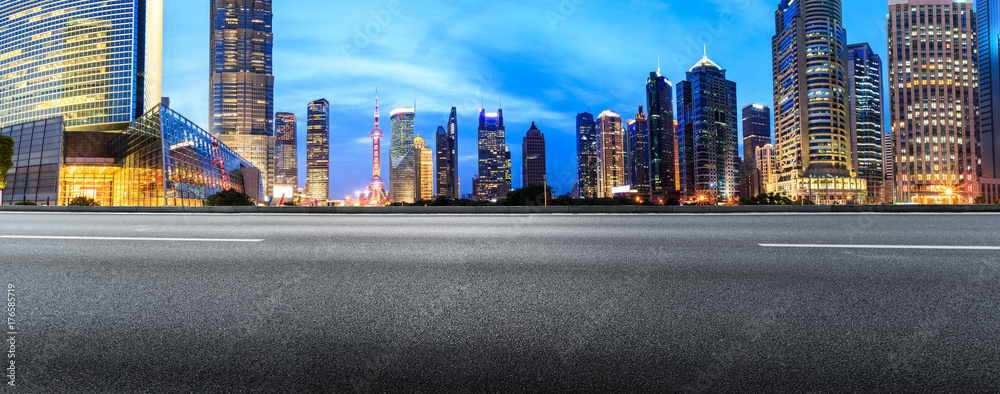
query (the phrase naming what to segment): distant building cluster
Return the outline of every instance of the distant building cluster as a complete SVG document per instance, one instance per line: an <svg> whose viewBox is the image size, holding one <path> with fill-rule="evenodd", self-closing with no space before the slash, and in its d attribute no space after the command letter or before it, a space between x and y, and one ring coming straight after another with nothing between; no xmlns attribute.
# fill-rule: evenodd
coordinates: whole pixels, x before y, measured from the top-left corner
<svg viewBox="0 0 1000 394"><path fill-rule="evenodd" d="M737 105L737 84L706 53L675 86L658 68L645 79L645 100L626 118L611 110L577 113L575 135L576 178L572 198L628 198L644 204L735 204L766 192L821 204L880 203L953 204L1000 201L1000 104L1000 0L888 0L886 62L866 43L847 43L840 0L779 0L772 43L773 103ZM22 0L0 9L0 31L10 32L0 44L0 132L15 139L15 157L0 202L65 205L82 196L104 205L147 206L200 206L210 194L234 188L262 204L335 204L378 205L428 202L440 197L494 201L505 198L514 187L503 109L478 111L476 172L469 195L460 195L457 109L426 139L416 133L416 106L390 110L387 136L382 132L376 91L372 148L372 178L354 200L331 201L330 140L331 106L324 98L306 104L304 178L300 178L297 135L299 118L288 112L275 112L271 0L210 0L209 125L204 130L170 108L170 98L161 97L162 1L116 0L101 2L61 2ZM533 122L522 138L520 186L548 186L545 134ZM383 137L388 141L388 177L381 174Z"/></svg>

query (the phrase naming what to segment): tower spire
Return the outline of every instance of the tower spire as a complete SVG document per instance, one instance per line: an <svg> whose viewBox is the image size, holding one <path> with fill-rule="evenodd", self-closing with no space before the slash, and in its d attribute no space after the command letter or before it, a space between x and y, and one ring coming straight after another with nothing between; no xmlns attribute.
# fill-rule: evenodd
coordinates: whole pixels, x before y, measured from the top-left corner
<svg viewBox="0 0 1000 394"><path fill-rule="evenodd" d="M660 56L658 53L657 58L657 73L661 73L660 60Z"/></svg>
<svg viewBox="0 0 1000 394"><path fill-rule="evenodd" d="M375 119L375 126L378 127L379 125L379 117L380 119L378 108L378 90L376 86L375 103L375 111L374 115Z"/></svg>

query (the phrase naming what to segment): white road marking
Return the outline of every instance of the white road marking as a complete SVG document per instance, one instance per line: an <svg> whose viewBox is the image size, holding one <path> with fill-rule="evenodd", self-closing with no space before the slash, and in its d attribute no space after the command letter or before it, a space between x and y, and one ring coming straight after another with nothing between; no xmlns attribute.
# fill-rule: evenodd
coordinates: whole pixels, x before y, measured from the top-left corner
<svg viewBox="0 0 1000 394"><path fill-rule="evenodd" d="M2 235L0 239L41 239L64 240L101 240L124 241L161 241L184 242L260 242L265 241L262 239L219 239L197 238L149 238L127 237L87 237L65 236L28 236Z"/></svg>
<svg viewBox="0 0 1000 394"><path fill-rule="evenodd" d="M762 247L775 248L830 248L853 249L910 249L933 250L1000 250L1000 246L950 246L928 245L846 245L824 244L758 244Z"/></svg>

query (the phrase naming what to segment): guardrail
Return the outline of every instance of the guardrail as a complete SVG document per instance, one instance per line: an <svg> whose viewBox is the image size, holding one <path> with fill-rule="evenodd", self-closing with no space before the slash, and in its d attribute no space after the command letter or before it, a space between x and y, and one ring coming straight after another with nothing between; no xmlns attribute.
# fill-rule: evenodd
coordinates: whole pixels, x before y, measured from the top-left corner
<svg viewBox="0 0 1000 394"><path fill-rule="evenodd" d="M102 213L177 213L226 214L727 214L750 213L953 213L977 213L1000 212L1000 205L847 205L827 206L813 205L809 206L565 206L531 207L480 206L466 207L334 207L119 207L49 206L0 206L0 212Z"/></svg>

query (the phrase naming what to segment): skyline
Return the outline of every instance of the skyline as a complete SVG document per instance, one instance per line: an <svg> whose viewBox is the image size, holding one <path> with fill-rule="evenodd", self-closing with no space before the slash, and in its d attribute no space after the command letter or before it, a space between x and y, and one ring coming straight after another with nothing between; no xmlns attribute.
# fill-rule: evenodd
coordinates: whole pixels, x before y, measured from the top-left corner
<svg viewBox="0 0 1000 394"><path fill-rule="evenodd" d="M503 6L464 4L460 7L439 2L417 8L400 1L392 13L388 2L371 5L336 5L296 0L274 4L274 41L275 112L292 112L301 120L306 119L306 104L323 97L331 102L332 198L337 199L365 188L370 180L371 109L376 87L385 112L417 103L416 133L431 141L438 126L446 125L451 106L459 107L459 173L463 194L471 192L471 179L476 170L476 128L479 107L496 108L503 104L508 131L507 146L516 147L533 121L547 137L549 181L557 195L569 193L575 179L575 114L589 110L595 114L608 110L628 114L645 101L644 82L660 56L663 74L676 84L701 57L703 46L707 46L708 56L722 67L738 85L738 107L752 102L772 106L770 40L774 32L773 17L778 1L745 1L676 4L664 2L628 2L609 7L604 3L584 1L565 16L558 3ZM171 106L205 128L208 124L208 6L192 0L165 3L163 96L171 97ZM878 54L885 54L885 6L874 7L857 0L845 0L844 5L848 43L868 42ZM354 30L374 21L372 10L392 17L365 48L354 47ZM511 149L512 174L520 174L520 149ZM343 47L359 51L347 59ZM300 184L304 179L304 160L300 160ZM299 126L299 137L304 140L304 127ZM304 144L299 145L300 157L304 157ZM476 15L492 15L488 21Z"/></svg>

